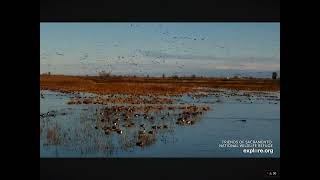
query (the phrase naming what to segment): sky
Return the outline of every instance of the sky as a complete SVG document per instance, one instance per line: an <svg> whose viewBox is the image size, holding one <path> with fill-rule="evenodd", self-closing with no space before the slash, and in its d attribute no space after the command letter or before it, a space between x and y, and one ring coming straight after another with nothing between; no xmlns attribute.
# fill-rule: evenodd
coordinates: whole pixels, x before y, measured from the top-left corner
<svg viewBox="0 0 320 180"><path fill-rule="evenodd" d="M149 76L173 75L186 76L194 74L198 76L231 76L235 75L246 76L270 76L273 71L280 73L280 23L40 23L40 73L50 72L54 74L81 75L95 75L99 72L104 71L119 75L138 75Z"/></svg>

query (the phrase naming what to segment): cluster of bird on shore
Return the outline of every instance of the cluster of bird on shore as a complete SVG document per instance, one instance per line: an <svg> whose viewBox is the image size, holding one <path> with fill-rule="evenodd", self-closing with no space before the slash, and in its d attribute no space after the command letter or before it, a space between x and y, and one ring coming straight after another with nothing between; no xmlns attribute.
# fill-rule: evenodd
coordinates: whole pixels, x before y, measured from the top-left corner
<svg viewBox="0 0 320 180"><path fill-rule="evenodd" d="M68 100L68 104L100 104L104 105L113 104L123 103L136 104L173 104L174 100L171 98L161 97L153 95L148 95L142 96L136 95L132 95L128 94L130 95L124 95L120 96L112 95L101 97L102 96L90 97L82 97L72 98L69 102Z"/></svg>
<svg viewBox="0 0 320 180"><path fill-rule="evenodd" d="M241 103L248 103L252 104L261 100L263 101L265 100L269 101L269 104L278 104L280 100L279 94L270 95L269 93L256 91L252 91L248 92L249 91L234 90L230 90L224 89L226 90L220 90L216 89L206 88L207 89L202 89L198 92L194 93L187 93L186 95L194 100L199 100L204 98L213 97L217 99L216 102L219 103L223 102L223 100L230 101L234 100Z"/></svg>
<svg viewBox="0 0 320 180"><path fill-rule="evenodd" d="M68 113L64 112L59 112L55 110L50 110L52 111L49 111L45 113L40 113L40 118L44 118L53 117L53 118L57 116L58 115L65 115Z"/></svg>
<svg viewBox="0 0 320 180"><path fill-rule="evenodd" d="M55 117L57 112L58 111L51 110L53 111L49 111L45 113L40 113L40 118L53 117Z"/></svg>

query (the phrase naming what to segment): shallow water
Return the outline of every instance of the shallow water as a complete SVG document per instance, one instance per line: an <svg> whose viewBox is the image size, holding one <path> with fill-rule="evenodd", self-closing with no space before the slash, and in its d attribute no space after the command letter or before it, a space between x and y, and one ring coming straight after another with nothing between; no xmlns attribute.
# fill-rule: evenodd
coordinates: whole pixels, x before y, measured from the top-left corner
<svg viewBox="0 0 320 180"><path fill-rule="evenodd" d="M138 129L137 127L125 129L122 134L113 133L107 136L101 129L95 129L98 114L98 110L105 107L104 105L93 104L69 105L67 103L72 97L81 96L95 96L87 94L72 95L47 91L42 91L44 98L40 98L40 113L54 112L55 116L44 117L40 117L40 157L280 157L280 93L276 92L270 93L266 92L262 93L223 90L220 92L207 92L204 88L204 93L209 95L207 97L195 98L188 96L176 97L179 103L206 104L212 108L207 112L194 125L177 125L171 116L167 121L157 118L154 120L157 124L166 123L170 128L158 130L154 142L147 146L142 147L136 146L134 138ZM244 148L224 148L218 147L222 140L271 140L273 147L273 153L257 153L247 154L242 152ZM49 129L54 129L58 135L57 142L50 142L48 136ZM250 95L243 97L243 93Z"/></svg>

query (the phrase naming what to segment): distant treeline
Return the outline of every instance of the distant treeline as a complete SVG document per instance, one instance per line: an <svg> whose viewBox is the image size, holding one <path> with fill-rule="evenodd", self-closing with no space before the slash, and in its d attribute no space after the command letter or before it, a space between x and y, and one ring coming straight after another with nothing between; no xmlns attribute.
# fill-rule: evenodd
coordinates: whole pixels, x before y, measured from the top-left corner
<svg viewBox="0 0 320 180"><path fill-rule="evenodd" d="M138 77L142 78L144 77L151 78L156 77L154 78L158 78L160 77L151 76L151 77L148 75L144 76L130 75L112 75L111 72L108 72L102 71L98 73L99 78L100 77L131 77L135 78ZM201 76L197 76L194 74L189 76L183 75L185 76L181 76L175 75L167 76L164 74L162 74L161 78L172 78L176 79L183 78L181 79L188 78L211 78L213 77ZM223 77L226 79L258 79L255 77L248 76L250 77L242 76L232 76L230 77ZM277 73L275 72L274 71L270 77L270 78L275 79L279 79L281 78L277 78ZM261 79L266 79L264 78L258 78Z"/></svg>
<svg viewBox="0 0 320 180"><path fill-rule="evenodd" d="M240 76L222 77L218 77L200 76L196 76L195 74L188 76L185 75L181 76L175 75L167 76L164 74L162 74L161 78L165 78L182 79L190 79L195 78L199 79L204 78L211 78L228 79L270 79L268 78L258 78L249 76L249 77L244 76ZM103 71L99 72L97 76L95 75L90 76L90 77L109 78L159 78L159 76L154 76L144 75L140 76L134 75L119 75L111 74L111 72L110 72ZM274 79L280 80L280 77L277 77L277 73L275 72L273 72L270 76L270 78L276 80ZM41 75L51 75L50 71L46 73L42 73ZM88 77L90 75L84 75Z"/></svg>

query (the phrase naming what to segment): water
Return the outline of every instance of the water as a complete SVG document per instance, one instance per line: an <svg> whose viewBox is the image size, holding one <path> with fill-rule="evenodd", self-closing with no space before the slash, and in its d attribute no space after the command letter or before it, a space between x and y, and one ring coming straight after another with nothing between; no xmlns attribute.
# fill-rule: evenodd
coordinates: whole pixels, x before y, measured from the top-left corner
<svg viewBox="0 0 320 180"><path fill-rule="evenodd" d="M40 98L40 113L46 113L51 111L57 115L50 117L46 117L40 118L40 126L42 130L40 134L40 157L205 157L276 157L280 157L280 92L256 92L232 91L224 90L220 92L207 92L204 88L204 92L210 95L194 99L189 96L177 97L179 102L207 105L211 107L194 125L176 125L174 118L169 117L168 120L161 120L159 115L154 121L159 124L164 123L168 124L169 128L158 130L155 137L155 141L149 145L142 147L136 146L135 136L139 127L124 129L123 134L114 133L107 135L100 129L95 129L98 114L98 110L105 107L104 105L93 104L69 105L67 103L71 97L80 96L95 96L90 94L83 94L75 95L58 93L50 91L42 91L44 98ZM243 153L243 148L223 148L218 146L224 140L272 140L272 145L273 153ZM48 141L48 131L55 128L59 140L56 143Z"/></svg>

